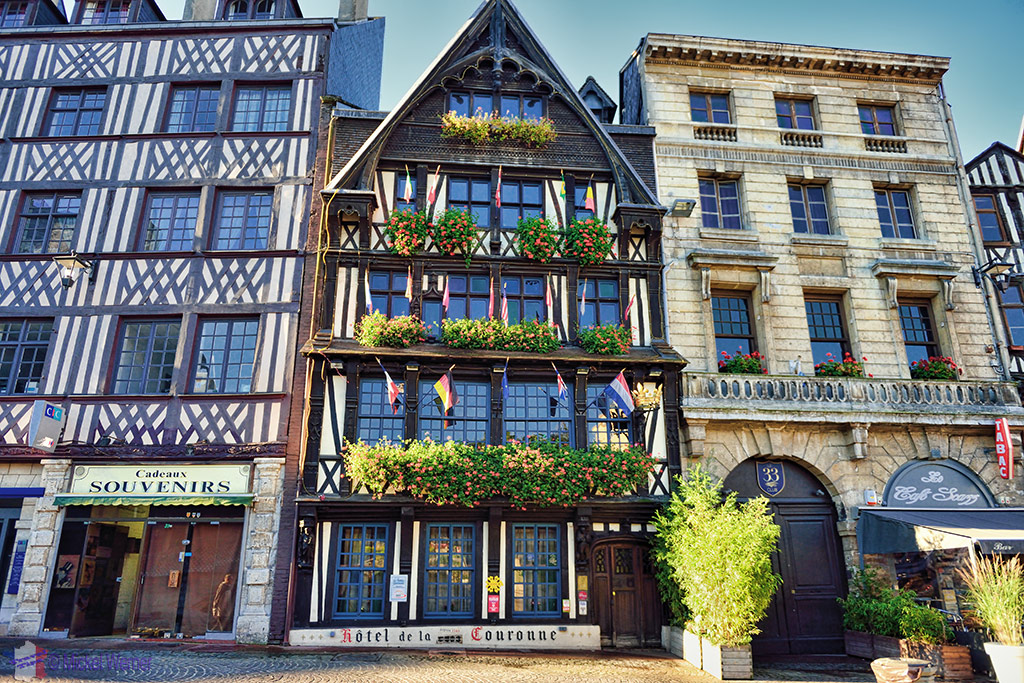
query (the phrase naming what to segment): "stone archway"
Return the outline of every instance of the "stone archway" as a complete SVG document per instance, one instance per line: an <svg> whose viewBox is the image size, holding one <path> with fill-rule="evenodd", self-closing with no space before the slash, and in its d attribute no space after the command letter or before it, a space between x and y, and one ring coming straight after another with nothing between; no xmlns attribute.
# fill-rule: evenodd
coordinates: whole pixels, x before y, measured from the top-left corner
<svg viewBox="0 0 1024 683"><path fill-rule="evenodd" d="M725 490L735 491L742 500L764 495L770 499L770 508L776 523L782 528L778 550L773 556L773 565L784 581L759 627L762 632L753 639L752 648L755 655L842 653L844 648L841 611L836 599L846 595L846 578L837 526L837 512L828 491L830 487L818 479L810 470L794 460L772 459L754 457L742 462L731 471L724 481Z"/></svg>

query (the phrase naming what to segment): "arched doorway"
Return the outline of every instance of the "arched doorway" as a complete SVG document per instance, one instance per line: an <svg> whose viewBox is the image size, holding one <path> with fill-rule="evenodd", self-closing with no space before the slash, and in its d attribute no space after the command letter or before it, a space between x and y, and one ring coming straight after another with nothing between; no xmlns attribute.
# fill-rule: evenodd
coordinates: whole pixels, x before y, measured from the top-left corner
<svg viewBox="0 0 1024 683"><path fill-rule="evenodd" d="M724 481L725 490L736 492L742 500L764 495L769 498L774 520L781 528L778 551L772 555L773 566L783 581L759 627L762 632L751 642L754 655L842 653L844 649L841 610L836 598L846 595L846 579L837 529L837 512L823 484L809 471L794 462L752 458L738 465Z"/></svg>
<svg viewBox="0 0 1024 683"><path fill-rule="evenodd" d="M663 607L657 590L650 554L650 547L648 541L632 538L619 538L598 543L594 546L591 565L593 596L593 623L600 625L602 645L621 648L656 646L660 644Z"/></svg>

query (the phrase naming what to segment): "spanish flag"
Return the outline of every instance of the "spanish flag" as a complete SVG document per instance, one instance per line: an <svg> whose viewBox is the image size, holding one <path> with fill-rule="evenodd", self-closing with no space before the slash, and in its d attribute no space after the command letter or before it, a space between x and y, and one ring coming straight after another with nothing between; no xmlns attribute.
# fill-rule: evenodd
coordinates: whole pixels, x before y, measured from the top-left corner
<svg viewBox="0 0 1024 683"><path fill-rule="evenodd" d="M450 426L452 422L449 418L449 414L453 407L458 404L459 399L452 376L453 365L446 374L433 384L438 395L439 409L445 417L444 426L446 428Z"/></svg>

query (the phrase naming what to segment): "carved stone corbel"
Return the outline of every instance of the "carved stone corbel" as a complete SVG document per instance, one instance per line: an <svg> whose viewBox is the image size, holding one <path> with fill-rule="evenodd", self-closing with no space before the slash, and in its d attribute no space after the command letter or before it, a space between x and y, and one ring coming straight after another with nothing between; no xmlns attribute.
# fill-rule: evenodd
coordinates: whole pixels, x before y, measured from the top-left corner
<svg viewBox="0 0 1024 683"><path fill-rule="evenodd" d="M865 423L854 423L850 425L849 460L854 461L861 460L867 457L867 445L869 425Z"/></svg>
<svg viewBox="0 0 1024 683"><path fill-rule="evenodd" d="M771 271L763 269L759 270L761 293L761 299L762 303L769 303L771 299L771 278L770 280Z"/></svg>
<svg viewBox="0 0 1024 683"><path fill-rule="evenodd" d="M945 278L940 280L941 286L941 293L945 308L945 310L955 310L955 304L953 300L953 284L951 278Z"/></svg>
<svg viewBox="0 0 1024 683"><path fill-rule="evenodd" d="M898 308L898 279L895 277L885 277L887 302L890 308Z"/></svg>
<svg viewBox="0 0 1024 683"><path fill-rule="evenodd" d="M709 300L711 297L711 283L710 268L706 267L701 268L701 295L703 300Z"/></svg>

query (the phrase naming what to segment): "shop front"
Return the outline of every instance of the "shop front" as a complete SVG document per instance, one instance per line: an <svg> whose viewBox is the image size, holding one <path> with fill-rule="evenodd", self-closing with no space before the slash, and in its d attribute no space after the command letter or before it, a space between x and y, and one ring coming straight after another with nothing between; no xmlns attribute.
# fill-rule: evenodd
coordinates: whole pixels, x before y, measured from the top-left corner
<svg viewBox="0 0 1024 683"><path fill-rule="evenodd" d="M237 609L240 566L246 534L248 504L252 501L252 464L217 465L75 465L67 491L54 497L54 505L65 507L42 625L43 635L75 637L116 635L155 638L233 638Z"/></svg>

